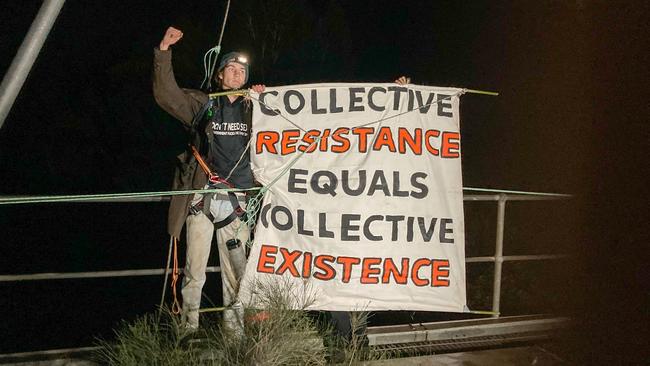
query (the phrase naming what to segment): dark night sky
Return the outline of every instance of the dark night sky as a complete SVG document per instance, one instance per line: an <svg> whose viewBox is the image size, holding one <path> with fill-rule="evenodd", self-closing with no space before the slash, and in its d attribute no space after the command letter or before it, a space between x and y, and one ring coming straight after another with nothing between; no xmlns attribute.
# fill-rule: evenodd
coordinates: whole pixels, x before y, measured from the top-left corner
<svg viewBox="0 0 650 366"><path fill-rule="evenodd" d="M626 296L612 285L642 293L640 281L622 279L639 278L637 248L647 247L647 240L638 241L647 225L641 218L647 207L639 198L643 173L646 168L648 102L636 102L638 80L648 79L648 6L646 2L562 1L269 1L233 0L222 50L240 49L249 53L253 62L251 81L274 85L338 81L386 82L406 73L417 84L463 87L501 92L499 97L465 95L461 100L461 122L464 186L577 194L571 209L547 224L567 224L560 240L576 247L568 249L584 259L572 275L580 290L575 303L600 303L592 312L585 310L584 324L594 335L586 347L596 347L611 333L622 350L635 344L626 340L630 333L648 331L635 316L648 316L634 296ZM202 55L217 39L225 1L67 1L0 134L0 194L90 193L165 190L170 186L174 155L184 147L183 129L154 104L150 83L152 50L170 24L182 29L186 36L174 50L174 65L180 85L196 88L202 79ZM39 8L41 1L3 0L0 15L0 72L5 72ZM15 238L6 245L13 251L0 262L13 273L45 272L25 262L67 272L36 255L15 254L28 245ZM8 220L12 208L0 207L2 231L17 222ZM612 264L602 264L602 259L615 249L621 253ZM129 261L135 264L139 252L134 251ZM51 230L55 225L50 222L41 229ZM274 30L280 36L275 41L270 35ZM164 207L157 215L164 221ZM65 259L74 262L73 253ZM620 267L624 260L632 265Z"/></svg>
<svg viewBox="0 0 650 366"><path fill-rule="evenodd" d="M412 76L415 83L500 91L499 98L471 95L463 97L462 110L464 177L466 186L572 193L574 176L568 172L584 168L584 146L575 146L571 138L578 126L569 122L586 107L583 93L576 94L586 77L581 61L585 56L585 8L572 3L545 5L474 2L467 4L428 2L275 2L275 6L255 6L254 0L233 3L223 44L224 51L236 48L250 52L253 63L251 80L272 85L333 81L388 81L403 73ZM215 41L223 13L222 2L198 1L190 2L137 2L124 9L109 2L67 3L2 131L0 170L14 172L3 181L2 191L13 193L79 192L163 189L168 183L170 158L183 143L178 126L155 107L149 87L151 48L158 43L167 25L173 24L185 31L185 37L175 52L175 65L180 84L195 88L203 77L201 55ZM39 6L37 2L9 2L9 11L3 12L3 24L13 30L11 38L3 38L0 69L5 70ZM29 146L31 163L27 169L16 154L22 154L20 146ZM32 174L36 171L49 177L46 188ZM281 35L276 44L268 35L273 28ZM248 14L252 21L256 39L250 34Z"/></svg>

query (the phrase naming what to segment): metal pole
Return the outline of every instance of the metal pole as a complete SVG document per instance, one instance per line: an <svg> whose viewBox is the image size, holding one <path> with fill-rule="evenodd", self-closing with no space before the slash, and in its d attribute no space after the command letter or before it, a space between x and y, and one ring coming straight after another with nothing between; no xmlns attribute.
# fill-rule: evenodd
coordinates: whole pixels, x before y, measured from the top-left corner
<svg viewBox="0 0 650 366"><path fill-rule="evenodd" d="M164 283L163 285L161 299L159 307L159 311L161 311L164 304L164 302L169 273L170 269L171 258L172 254L172 250L174 241L174 237L170 235L169 246L168 254L166 264L164 276Z"/></svg>
<svg viewBox="0 0 650 366"><path fill-rule="evenodd" d="M33 22L24 40L3 79L2 84L0 84L0 129L3 124L37 57L43 44L49 33L65 1L66 0L45 0Z"/></svg>
<svg viewBox="0 0 650 366"><path fill-rule="evenodd" d="M495 250L494 258L495 258L494 272L493 295L492 311L495 313L492 317L499 318L500 306L501 281L502 277L503 251L504 224L505 222L505 207L507 199L506 194L501 194L498 201L497 224Z"/></svg>

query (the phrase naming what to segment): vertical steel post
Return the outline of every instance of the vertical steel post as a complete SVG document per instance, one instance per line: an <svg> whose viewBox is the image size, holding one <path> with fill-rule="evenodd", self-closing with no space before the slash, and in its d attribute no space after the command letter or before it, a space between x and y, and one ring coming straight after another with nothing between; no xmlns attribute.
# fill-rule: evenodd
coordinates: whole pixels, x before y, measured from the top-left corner
<svg viewBox="0 0 650 366"><path fill-rule="evenodd" d="M491 317L499 318L500 306L501 287L503 256L503 243L505 219L505 208L507 197L505 194L499 194L496 233L494 274L493 285L493 297L492 310L495 314Z"/></svg>
<svg viewBox="0 0 650 366"><path fill-rule="evenodd" d="M0 86L0 128L2 128L3 124L37 57L65 1L66 0L44 0L42 5L9 68L4 77Z"/></svg>

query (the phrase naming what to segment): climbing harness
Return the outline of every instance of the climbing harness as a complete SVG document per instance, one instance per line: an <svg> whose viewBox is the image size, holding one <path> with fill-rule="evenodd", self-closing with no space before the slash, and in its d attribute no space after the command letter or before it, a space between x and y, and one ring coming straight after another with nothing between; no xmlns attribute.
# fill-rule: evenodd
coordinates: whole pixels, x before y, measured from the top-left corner
<svg viewBox="0 0 650 366"><path fill-rule="evenodd" d="M195 215L201 213L205 214L214 224L216 230L229 224L237 218L239 217L242 221L246 220L246 211L242 209L239 203L239 199L235 193L231 191L227 193L228 199L232 206L233 210L225 219L215 222L215 218L210 209L211 203L214 197L215 193L208 193L203 195L203 199L194 205L190 207L190 212ZM212 172L207 164L201 156L197 149L192 145L191 147L193 155L208 178L208 187L213 189L228 188L234 188L233 185L223 178L219 177L216 173Z"/></svg>

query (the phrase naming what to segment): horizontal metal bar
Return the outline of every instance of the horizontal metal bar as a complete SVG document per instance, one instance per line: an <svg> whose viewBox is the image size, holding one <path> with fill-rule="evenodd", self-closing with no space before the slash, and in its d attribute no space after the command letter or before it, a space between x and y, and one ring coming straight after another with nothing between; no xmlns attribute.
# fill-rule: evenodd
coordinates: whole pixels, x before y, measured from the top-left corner
<svg viewBox="0 0 650 366"><path fill-rule="evenodd" d="M71 279L101 278L116 277L134 277L158 275L162 275L165 273L165 269L141 269L139 270L129 270L107 271L81 272L57 273L41 273L31 274L9 275L0 275L0 282L30 281L35 280L48 280ZM212 267L207 267L206 272L220 272L220 266L210 266ZM180 268L181 272L184 269Z"/></svg>
<svg viewBox="0 0 650 366"><path fill-rule="evenodd" d="M464 201L498 201L502 199L506 201L529 201L550 200L554 200L567 199L569 196L551 196L543 195L537 196L531 195L509 194L496 194L492 195L488 194L466 194L462 197Z"/></svg>
<svg viewBox="0 0 650 366"><path fill-rule="evenodd" d="M370 346L400 343L430 341L437 341L454 339L458 340L472 337L492 335L504 335L535 331L551 331L569 326L570 319L565 317L556 317L532 315L528 316L518 316L499 318L460 320L437 322L369 327L366 331Z"/></svg>
<svg viewBox="0 0 650 366"><path fill-rule="evenodd" d="M466 258L466 263L474 263L489 262L493 262L495 261L495 257L493 256L485 256L481 257L470 257Z"/></svg>
<svg viewBox="0 0 650 366"><path fill-rule="evenodd" d="M571 256L562 254L563 255L525 255L509 256L505 256L503 257L503 261L519 261L542 260L551 260L564 259L571 258L569 257Z"/></svg>
<svg viewBox="0 0 650 366"><path fill-rule="evenodd" d="M83 347L62 349L58 349L37 351L16 353L4 354L0 354L0 363L4 364L8 362L24 362L29 362L31 365L35 358L61 359L68 359L78 357L81 355L85 355L97 351L103 347L97 346L89 346L87 347ZM72 362L69 364L77 364ZM51 364L55 364L53 361Z"/></svg>
<svg viewBox="0 0 650 366"><path fill-rule="evenodd" d="M503 194L525 195L536 196L544 196L562 198L571 198L573 195L556 193L544 192L536 192L513 190L495 189L487 188L467 187L463 187L463 191L471 191L488 193Z"/></svg>
<svg viewBox="0 0 650 366"><path fill-rule="evenodd" d="M571 258L569 255L518 255L516 256L503 256L502 259L503 262L510 261L519 261L542 260L551 260ZM483 256L481 257L470 257L466 258L466 263L495 262L496 258L493 256Z"/></svg>
<svg viewBox="0 0 650 366"><path fill-rule="evenodd" d="M166 269L141 269L139 270L98 271L90 272L47 273L10 275L0 275L0 282L30 281L39 280L79 279L92 278L125 277L133 277L159 275L163 275ZM504 256L502 261L518 261L541 260L552 260L569 258L569 255L520 255L516 256ZM485 256L483 257L470 257L466 258L466 263L494 262L495 256ZM220 266L207 267L206 272L220 272Z"/></svg>

